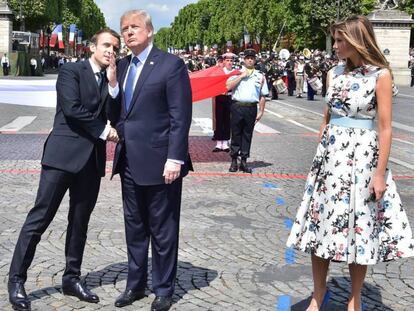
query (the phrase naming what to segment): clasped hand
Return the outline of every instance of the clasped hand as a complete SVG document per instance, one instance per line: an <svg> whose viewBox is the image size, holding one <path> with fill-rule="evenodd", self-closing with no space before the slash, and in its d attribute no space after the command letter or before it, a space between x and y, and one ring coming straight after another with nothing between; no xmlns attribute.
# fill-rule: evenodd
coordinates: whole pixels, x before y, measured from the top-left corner
<svg viewBox="0 0 414 311"><path fill-rule="evenodd" d="M110 141L117 143L119 142L119 137L117 133L116 129L115 129L112 127L111 127L107 137L107 140Z"/></svg>

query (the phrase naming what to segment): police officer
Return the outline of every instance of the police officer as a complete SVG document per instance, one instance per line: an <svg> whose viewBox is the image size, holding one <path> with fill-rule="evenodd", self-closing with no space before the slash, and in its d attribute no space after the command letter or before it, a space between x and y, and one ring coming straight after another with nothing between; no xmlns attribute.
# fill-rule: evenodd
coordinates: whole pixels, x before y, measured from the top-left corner
<svg viewBox="0 0 414 311"><path fill-rule="evenodd" d="M253 171L247 165L246 161L250 154L250 150L252 137L255 123L259 121L263 114L265 106L265 98L269 93L267 83L264 75L254 68L256 57L256 52L252 49L246 49L244 52L244 67L240 75L231 77L227 82L227 89L232 91L231 122L231 142L230 153L232 160L229 172L236 172L238 169L246 173L250 173ZM237 160L238 156L242 157L239 167ZM257 109L257 104L259 104L259 112Z"/></svg>
<svg viewBox="0 0 414 311"><path fill-rule="evenodd" d="M8 76L10 67L10 62L8 56L7 58L7 53L4 53L1 59L1 63L3 70L3 74L4 76Z"/></svg>

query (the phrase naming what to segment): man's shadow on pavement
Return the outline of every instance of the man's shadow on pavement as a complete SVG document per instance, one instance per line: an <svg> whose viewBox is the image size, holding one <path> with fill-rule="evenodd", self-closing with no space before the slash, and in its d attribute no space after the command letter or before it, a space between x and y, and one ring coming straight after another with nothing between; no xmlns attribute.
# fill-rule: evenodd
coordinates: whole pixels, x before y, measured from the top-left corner
<svg viewBox="0 0 414 311"><path fill-rule="evenodd" d="M247 161L247 164L253 169L261 168L266 167L273 165L274 164L262 161L253 161L251 162Z"/></svg>
<svg viewBox="0 0 414 311"><path fill-rule="evenodd" d="M330 279L327 285L331 293L330 299L327 305L320 309L324 311L347 311L347 302L351 287L350 278L344 277L335 277ZM365 311L379 310L384 311L392 311L395 310L382 304L382 296L379 288L365 282L362 291L362 298L365 307ZM290 311L305 311L311 300L311 296L292 305Z"/></svg>
<svg viewBox="0 0 414 311"><path fill-rule="evenodd" d="M178 261L175 291L173 298L175 302L179 301L186 293L192 290L197 290L204 287L208 287L210 284L218 275L217 271L202 267L195 266L188 262L182 261ZM123 262L110 265L98 271L92 271L82 278L88 289L92 290L92 289L106 285L114 285L119 282L127 280L128 266L127 262ZM31 302L57 293L62 293L62 285L56 285L56 286L39 289L31 292L28 296ZM151 258L149 258L148 277L148 286L146 289L146 295L151 294Z"/></svg>

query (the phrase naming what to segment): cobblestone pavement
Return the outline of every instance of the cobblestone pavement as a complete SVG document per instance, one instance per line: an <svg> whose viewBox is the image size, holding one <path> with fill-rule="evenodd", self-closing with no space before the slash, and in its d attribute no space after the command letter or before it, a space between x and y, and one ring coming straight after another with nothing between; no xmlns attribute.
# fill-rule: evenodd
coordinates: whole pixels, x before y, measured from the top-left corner
<svg viewBox="0 0 414 311"><path fill-rule="evenodd" d="M281 134L263 135L255 133L250 161L254 169L253 174L228 174L229 159L226 153L211 153L215 143L197 127L191 127L191 151L195 164L195 172L184 180L179 259L173 310L304 310L312 291L312 281L309 255L285 248L285 242L302 195L306 174L316 147L316 136L304 129L266 115L264 121L281 129ZM91 219L82 271L88 287L98 294L101 300L98 304L85 303L61 294L61 277L64 267L64 244L68 202L66 198L51 225L42 237L25 287L30 295L33 310L115 310L114 300L125 288L127 271L125 242L119 178L115 177L111 182L107 176L103 180L98 202ZM40 166L39 161L45 134L0 134L0 180L2 187L0 198L0 304L0 310L11 310L7 300L6 282L9 265L18 233L27 213L33 204L38 184ZM394 262L382 263L369 268L364 288L364 300L367 310L412 310L414 306L414 258ZM350 283L346 264L332 263L328 285L334 293L327 310L345 310ZM414 225L413 171L391 162L390 166L397 179L397 184L412 225ZM153 298L150 278L147 291L149 296L122 310L148 310ZM317 121L308 116L302 120L315 127Z"/></svg>

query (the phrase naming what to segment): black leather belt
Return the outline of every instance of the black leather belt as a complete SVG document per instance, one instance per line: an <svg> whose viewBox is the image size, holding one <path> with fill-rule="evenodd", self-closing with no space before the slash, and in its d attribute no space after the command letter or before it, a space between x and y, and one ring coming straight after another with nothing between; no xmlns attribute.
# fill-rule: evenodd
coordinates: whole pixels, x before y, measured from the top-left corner
<svg viewBox="0 0 414 311"><path fill-rule="evenodd" d="M234 101L232 102L240 106L256 106L257 104L257 102L246 102Z"/></svg>

